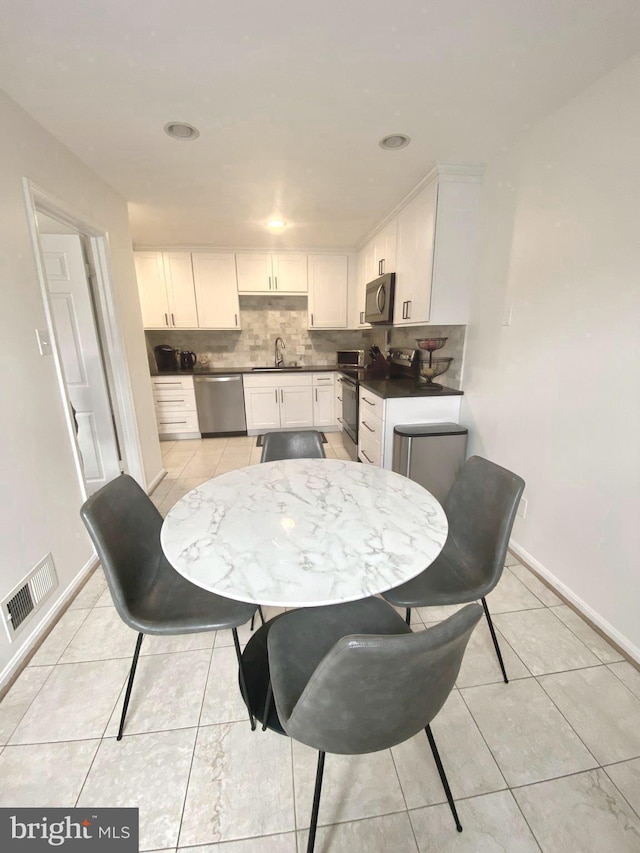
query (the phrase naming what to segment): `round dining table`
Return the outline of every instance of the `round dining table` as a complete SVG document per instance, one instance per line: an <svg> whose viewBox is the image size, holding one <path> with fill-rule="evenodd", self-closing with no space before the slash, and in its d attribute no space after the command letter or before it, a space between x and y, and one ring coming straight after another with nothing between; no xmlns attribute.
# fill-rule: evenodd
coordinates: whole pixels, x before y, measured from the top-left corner
<svg viewBox="0 0 640 853"><path fill-rule="evenodd" d="M327 605L357 600L389 590L415 577L432 563L444 546L448 530L447 518L439 502L421 485L397 473L375 466L334 459L290 459L247 466L207 481L186 494L168 512L161 530L161 547L172 566L189 581L218 595L251 603L289 608ZM242 661L249 696L244 697L250 711L260 720L269 683L267 641L271 620L254 633L243 652ZM272 702L265 726L282 731Z"/></svg>

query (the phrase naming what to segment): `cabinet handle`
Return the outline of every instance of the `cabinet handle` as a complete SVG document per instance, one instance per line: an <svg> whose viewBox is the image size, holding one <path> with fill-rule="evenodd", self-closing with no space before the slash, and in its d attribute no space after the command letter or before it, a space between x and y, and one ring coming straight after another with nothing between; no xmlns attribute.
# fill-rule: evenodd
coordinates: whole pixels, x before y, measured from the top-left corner
<svg viewBox="0 0 640 853"><path fill-rule="evenodd" d="M406 319L406 301L402 303L402 319Z"/></svg>
<svg viewBox="0 0 640 853"><path fill-rule="evenodd" d="M361 312L360 313L360 324L364 324L364 311L363 311Z"/></svg>
<svg viewBox="0 0 640 853"><path fill-rule="evenodd" d="M235 325L238 326L238 315L236 314L234 314L235 321Z"/></svg>
<svg viewBox="0 0 640 853"><path fill-rule="evenodd" d="M342 424L343 422L343 420L339 417L337 417L337 422Z"/></svg>
<svg viewBox="0 0 640 853"><path fill-rule="evenodd" d="M317 403L318 399L318 396L317 387L315 390L315 400Z"/></svg>
<svg viewBox="0 0 640 853"><path fill-rule="evenodd" d="M362 423L363 426L371 432L376 432L376 430L372 428L363 420Z"/></svg>
<svg viewBox="0 0 640 853"><path fill-rule="evenodd" d="M169 325L168 316L166 312L164 315L165 319L165 323L168 327Z"/></svg>
<svg viewBox="0 0 640 853"><path fill-rule="evenodd" d="M373 402L367 399L366 397L362 396L362 400L372 406L375 406L375 402Z"/></svg>
<svg viewBox="0 0 640 853"><path fill-rule="evenodd" d="M175 320L174 314L172 313L171 312L172 323L174 326L176 325Z"/></svg>
<svg viewBox="0 0 640 853"><path fill-rule="evenodd" d="M275 389L275 396L276 404L278 404L278 389Z"/></svg>
<svg viewBox="0 0 640 853"><path fill-rule="evenodd" d="M276 275L274 278L274 286L277 291L278 288L278 280Z"/></svg>
<svg viewBox="0 0 640 853"><path fill-rule="evenodd" d="M362 449L360 452L370 464L373 464L373 462Z"/></svg>
<svg viewBox="0 0 640 853"><path fill-rule="evenodd" d="M180 421L160 421L161 426L162 425L175 425L182 424L186 425L187 421L186 420L182 420Z"/></svg>
<svg viewBox="0 0 640 853"><path fill-rule="evenodd" d="M312 312L311 314L311 326L315 325L314 324L314 316Z"/></svg>
<svg viewBox="0 0 640 853"><path fill-rule="evenodd" d="M337 400L340 402L342 402L342 397L338 396L337 395Z"/></svg>
<svg viewBox="0 0 640 853"><path fill-rule="evenodd" d="M411 301L407 301L407 308L406 319L410 319L411 315L411 307L412 303Z"/></svg>
<svg viewBox="0 0 640 853"><path fill-rule="evenodd" d="M272 288L272 280L271 276L268 277L269 283L269 290L273 289Z"/></svg>
<svg viewBox="0 0 640 853"><path fill-rule="evenodd" d="M281 396L281 401L283 404L284 400L283 394L283 390L282 388L280 392Z"/></svg>

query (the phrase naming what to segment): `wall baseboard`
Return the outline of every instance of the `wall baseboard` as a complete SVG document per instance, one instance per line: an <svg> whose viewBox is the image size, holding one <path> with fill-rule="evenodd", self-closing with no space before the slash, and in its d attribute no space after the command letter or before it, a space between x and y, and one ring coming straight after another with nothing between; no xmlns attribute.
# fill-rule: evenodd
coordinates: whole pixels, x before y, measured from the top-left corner
<svg viewBox="0 0 640 853"><path fill-rule="evenodd" d="M617 647L622 654L640 666L640 649L560 580L522 547L511 539L508 547L517 558L544 581L593 626L597 630Z"/></svg>
<svg viewBox="0 0 640 853"><path fill-rule="evenodd" d="M8 690L68 607L85 581L97 566L99 562L97 556L93 555L91 559L86 563L45 617L31 632L26 638L17 654L5 667L0 673L0 700Z"/></svg>
<svg viewBox="0 0 640 853"><path fill-rule="evenodd" d="M166 476L167 472L163 467L161 470L153 479L148 485L148 493L150 496L153 492Z"/></svg>

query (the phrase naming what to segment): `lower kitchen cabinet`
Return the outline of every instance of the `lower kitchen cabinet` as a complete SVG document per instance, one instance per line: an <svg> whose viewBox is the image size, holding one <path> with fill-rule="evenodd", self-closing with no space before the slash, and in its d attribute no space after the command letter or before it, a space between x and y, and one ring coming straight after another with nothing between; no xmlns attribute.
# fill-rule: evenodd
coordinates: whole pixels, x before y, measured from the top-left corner
<svg viewBox="0 0 640 853"><path fill-rule="evenodd" d="M314 395L313 404L313 419L315 427L335 428L336 424L335 399L335 373L321 373L313 374L313 391Z"/></svg>
<svg viewBox="0 0 640 853"><path fill-rule="evenodd" d="M359 396L358 455L361 462L368 464L374 464L387 469L392 469L394 427L400 424L411 424L444 422L459 423L461 395L410 397L393 397L385 399L360 385Z"/></svg>
<svg viewBox="0 0 640 853"><path fill-rule="evenodd" d="M244 380L245 407L248 435L254 435L273 429L282 429L309 428L314 426L314 413L312 373L284 373L276 378L272 374L265 376L246 374Z"/></svg>
<svg viewBox="0 0 640 853"><path fill-rule="evenodd" d="M193 382L193 376L168 375L152 377L152 389L159 436L161 440L196 438L200 438L200 434Z"/></svg>

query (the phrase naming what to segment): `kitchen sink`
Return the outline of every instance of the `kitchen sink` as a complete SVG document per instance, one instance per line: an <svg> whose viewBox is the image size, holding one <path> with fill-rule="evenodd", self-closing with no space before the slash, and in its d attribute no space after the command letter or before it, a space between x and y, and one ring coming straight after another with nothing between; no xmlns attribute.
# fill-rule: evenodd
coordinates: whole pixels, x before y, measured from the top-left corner
<svg viewBox="0 0 640 853"><path fill-rule="evenodd" d="M300 370L303 368L300 366L283 366L281 367L253 367L251 371L272 372L280 372L294 370Z"/></svg>

